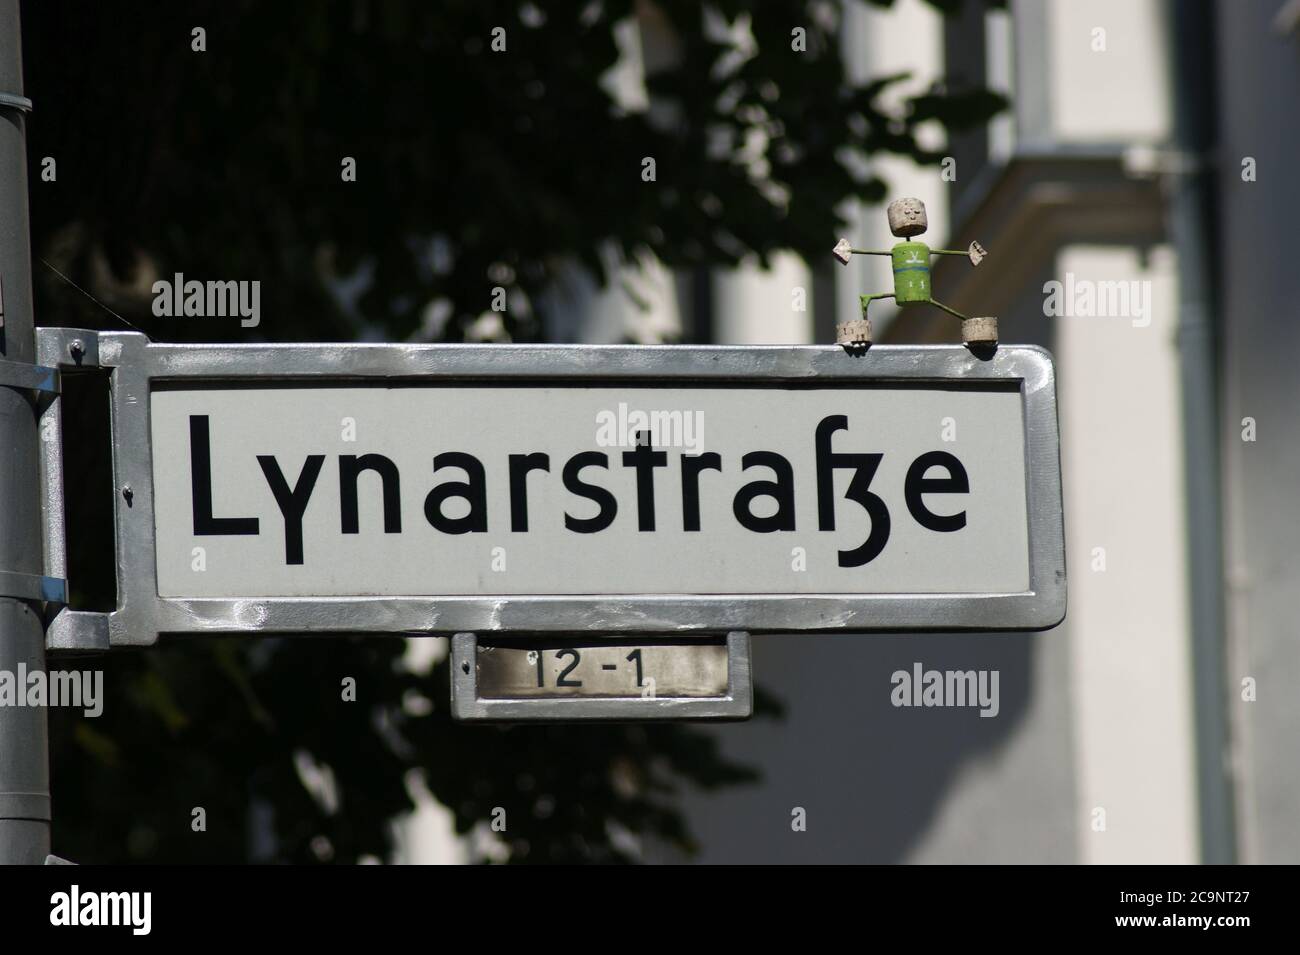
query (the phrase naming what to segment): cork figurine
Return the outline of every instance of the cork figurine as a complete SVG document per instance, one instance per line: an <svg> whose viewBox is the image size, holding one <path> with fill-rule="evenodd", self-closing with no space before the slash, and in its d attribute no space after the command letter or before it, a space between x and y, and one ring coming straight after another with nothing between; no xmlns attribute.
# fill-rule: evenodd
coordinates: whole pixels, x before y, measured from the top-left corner
<svg viewBox="0 0 1300 955"><path fill-rule="evenodd" d="M904 198L892 201L886 209L891 233L903 239L890 250L861 250L851 248L847 239L841 239L832 252L846 266L852 254L891 255L895 292L860 296L862 318L837 325L837 343L849 346L863 346L871 344L871 327L868 315L869 304L874 300L893 299L901 307L928 303L962 320L963 342L968 345L991 346L997 343L997 321L995 317L968 317L934 299L931 294L931 255L966 255L973 266L978 266L987 254L979 242L972 242L966 251L931 249L923 242L910 240L928 230L928 222L924 204L917 198Z"/></svg>

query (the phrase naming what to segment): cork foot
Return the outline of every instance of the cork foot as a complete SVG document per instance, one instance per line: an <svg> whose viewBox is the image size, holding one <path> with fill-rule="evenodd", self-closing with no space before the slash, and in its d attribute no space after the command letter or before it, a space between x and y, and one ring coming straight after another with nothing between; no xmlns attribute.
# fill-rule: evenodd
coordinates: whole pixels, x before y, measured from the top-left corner
<svg viewBox="0 0 1300 955"><path fill-rule="evenodd" d="M859 319L836 325L836 343L845 346L866 346L871 344L872 339L871 324L869 319Z"/></svg>
<svg viewBox="0 0 1300 955"><path fill-rule="evenodd" d="M974 317L962 321L962 335L964 344L975 346L987 346L996 344L998 340L998 329L996 317Z"/></svg>

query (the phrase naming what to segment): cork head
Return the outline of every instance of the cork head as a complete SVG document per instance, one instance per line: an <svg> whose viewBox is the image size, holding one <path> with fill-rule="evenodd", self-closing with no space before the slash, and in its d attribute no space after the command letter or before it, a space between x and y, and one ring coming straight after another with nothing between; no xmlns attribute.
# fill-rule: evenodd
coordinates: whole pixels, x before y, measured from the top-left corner
<svg viewBox="0 0 1300 955"><path fill-rule="evenodd" d="M921 200L909 197L896 200L887 206L887 214L890 229L893 235L904 238L918 235L924 233L929 228L925 207Z"/></svg>

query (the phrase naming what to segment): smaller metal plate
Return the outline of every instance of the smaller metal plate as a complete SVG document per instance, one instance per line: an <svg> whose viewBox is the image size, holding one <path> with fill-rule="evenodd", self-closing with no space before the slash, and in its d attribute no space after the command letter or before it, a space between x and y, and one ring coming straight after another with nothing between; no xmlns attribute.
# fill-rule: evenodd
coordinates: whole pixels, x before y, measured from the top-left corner
<svg viewBox="0 0 1300 955"><path fill-rule="evenodd" d="M547 635L528 637L489 637L485 642L473 633L456 634L452 643L452 712L458 720L514 721L747 719L752 711L748 633L736 632L725 636L568 638Z"/></svg>

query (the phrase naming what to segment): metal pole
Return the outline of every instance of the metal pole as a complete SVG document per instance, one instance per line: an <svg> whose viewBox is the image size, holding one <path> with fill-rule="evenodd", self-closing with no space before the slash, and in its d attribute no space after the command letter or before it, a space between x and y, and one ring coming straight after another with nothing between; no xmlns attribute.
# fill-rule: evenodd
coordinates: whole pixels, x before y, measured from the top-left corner
<svg viewBox="0 0 1300 955"><path fill-rule="evenodd" d="M1216 265L1213 250L1212 152L1215 139L1213 5L1203 0L1172 0L1167 9L1171 47L1172 88L1175 92L1174 141L1180 168L1173 175L1169 204L1171 236L1178 254L1179 296L1178 344L1181 370L1191 619L1201 863L1219 865L1237 862L1233 783L1229 767L1228 684L1226 669L1222 511L1219 399L1218 334L1214 318Z"/></svg>
<svg viewBox="0 0 1300 955"><path fill-rule="evenodd" d="M2 301L0 355L9 362L34 363L35 350L28 209L25 133L19 10L19 0L0 0L0 294ZM0 864L43 864L50 850L50 809L47 714L43 706L0 706ZM43 561L38 470L38 431L35 411L27 395L16 388L0 386L0 571L42 575ZM0 670L19 675L21 663L28 674L45 669L45 628L36 607L22 598L0 595Z"/></svg>

